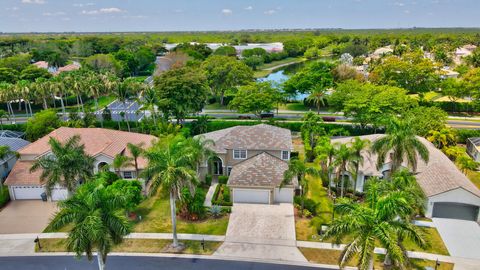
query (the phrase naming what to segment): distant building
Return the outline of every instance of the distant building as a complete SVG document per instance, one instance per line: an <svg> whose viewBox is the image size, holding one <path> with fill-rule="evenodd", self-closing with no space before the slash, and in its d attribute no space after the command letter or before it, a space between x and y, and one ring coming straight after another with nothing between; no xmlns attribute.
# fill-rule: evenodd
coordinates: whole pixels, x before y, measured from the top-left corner
<svg viewBox="0 0 480 270"><path fill-rule="evenodd" d="M378 48L369 56L373 59L376 59L381 58L381 57L389 54L393 54L393 50L394 51L391 45L389 45L384 47Z"/></svg>
<svg viewBox="0 0 480 270"><path fill-rule="evenodd" d="M444 68L440 70L440 76L442 79L451 78L458 78L459 74L458 72L451 70L447 68Z"/></svg>

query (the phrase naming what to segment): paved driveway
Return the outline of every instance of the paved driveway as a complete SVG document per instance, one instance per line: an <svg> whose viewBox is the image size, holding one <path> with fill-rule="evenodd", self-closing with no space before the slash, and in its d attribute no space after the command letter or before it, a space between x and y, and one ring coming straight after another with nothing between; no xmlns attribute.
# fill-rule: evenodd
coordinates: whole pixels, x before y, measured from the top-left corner
<svg viewBox="0 0 480 270"><path fill-rule="evenodd" d="M45 202L37 200L15 200L17 201L12 201L0 211L0 234L38 233L42 232L48 224L53 215L57 211L56 203L50 202Z"/></svg>
<svg viewBox="0 0 480 270"><path fill-rule="evenodd" d="M433 222L444 242L451 256L476 259L480 259L480 225L475 222L471 221L453 219L433 218Z"/></svg>
<svg viewBox="0 0 480 270"><path fill-rule="evenodd" d="M296 246L295 226L293 204L287 204L266 205L258 204L234 204L232 210L226 236L226 240L214 255L218 256L239 257L255 259L264 259L292 261L306 261L306 260Z"/></svg>

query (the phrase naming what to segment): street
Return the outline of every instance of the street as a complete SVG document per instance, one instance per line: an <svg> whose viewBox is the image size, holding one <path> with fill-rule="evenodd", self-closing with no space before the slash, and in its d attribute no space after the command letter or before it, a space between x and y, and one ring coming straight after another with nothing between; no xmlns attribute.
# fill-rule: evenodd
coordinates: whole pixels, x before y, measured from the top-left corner
<svg viewBox="0 0 480 270"><path fill-rule="evenodd" d="M106 265L108 269L123 270L121 269L130 270L136 269L149 270L157 269L174 270L187 270L191 269L200 270L218 270L222 269L247 270L287 270L328 269L322 268L291 265L286 265L250 262L223 260L181 258L159 257L115 256L109 256ZM1 270L77 270L98 269L96 256L92 262L88 262L85 258L78 260L70 256L34 256L30 257L0 257Z"/></svg>

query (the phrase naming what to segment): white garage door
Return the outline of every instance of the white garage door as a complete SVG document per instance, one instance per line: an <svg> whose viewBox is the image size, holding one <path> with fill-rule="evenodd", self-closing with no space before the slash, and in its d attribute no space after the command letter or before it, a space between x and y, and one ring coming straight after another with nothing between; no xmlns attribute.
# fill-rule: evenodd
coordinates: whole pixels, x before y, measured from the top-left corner
<svg viewBox="0 0 480 270"><path fill-rule="evenodd" d="M30 199L41 200L41 195L44 191L44 187L32 186L14 186L13 188L12 186L14 196L16 200L25 200Z"/></svg>
<svg viewBox="0 0 480 270"><path fill-rule="evenodd" d="M67 199L68 195L68 193L67 189L63 188L54 188L52 191L52 201L56 201L63 200Z"/></svg>
<svg viewBox="0 0 480 270"><path fill-rule="evenodd" d="M274 199L276 203L292 203L293 201L293 188L275 188Z"/></svg>
<svg viewBox="0 0 480 270"><path fill-rule="evenodd" d="M236 203L256 203L269 204L270 200L270 190L248 189L233 189L233 202Z"/></svg>

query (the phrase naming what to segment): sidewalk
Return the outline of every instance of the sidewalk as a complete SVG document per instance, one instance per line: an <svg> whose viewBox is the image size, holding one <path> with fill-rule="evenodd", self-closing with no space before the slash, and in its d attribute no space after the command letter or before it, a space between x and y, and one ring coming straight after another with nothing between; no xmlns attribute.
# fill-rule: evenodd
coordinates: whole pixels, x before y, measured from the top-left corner
<svg viewBox="0 0 480 270"><path fill-rule="evenodd" d="M205 207L211 207L212 205L212 203L211 202L215 191L218 184L217 183L210 185L208 192L207 192L204 204Z"/></svg>

